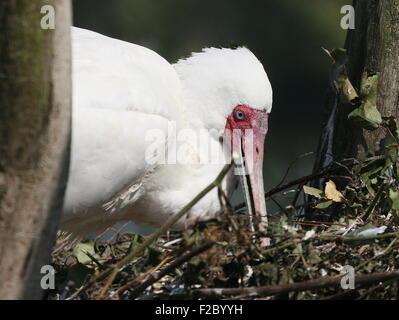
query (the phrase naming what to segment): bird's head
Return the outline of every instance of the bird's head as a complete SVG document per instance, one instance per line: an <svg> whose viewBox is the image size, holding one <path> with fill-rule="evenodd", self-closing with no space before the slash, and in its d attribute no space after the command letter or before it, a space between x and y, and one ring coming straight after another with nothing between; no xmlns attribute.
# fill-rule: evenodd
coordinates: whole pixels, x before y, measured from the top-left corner
<svg viewBox="0 0 399 320"><path fill-rule="evenodd" d="M194 126L218 132L219 138L223 137L229 147L234 160L244 158L248 175L241 177L250 211L266 216L266 208L264 196L263 173L262 174L265 135L268 129L268 118L272 108L272 89L266 73L262 65L252 52L246 48L241 47L236 49L224 49L208 48L199 53L194 53L191 57L179 61L174 66L183 84L183 95L185 104L189 104L188 111L190 120Z"/></svg>

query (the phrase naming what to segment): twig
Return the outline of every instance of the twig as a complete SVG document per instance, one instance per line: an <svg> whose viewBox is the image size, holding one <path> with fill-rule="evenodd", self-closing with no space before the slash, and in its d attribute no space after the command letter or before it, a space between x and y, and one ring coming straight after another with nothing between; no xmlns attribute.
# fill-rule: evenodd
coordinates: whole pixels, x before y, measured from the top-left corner
<svg viewBox="0 0 399 320"><path fill-rule="evenodd" d="M271 196L269 197L280 209L280 213L281 211L284 212L287 217L290 216L290 212L289 214L286 210L286 208L282 207L282 205L272 197Z"/></svg>
<svg viewBox="0 0 399 320"><path fill-rule="evenodd" d="M301 193L303 189L303 187L305 184L306 183L301 183L303 184L300 184L295 193L295 195L291 203L291 206L294 207L295 207L298 200L299 196Z"/></svg>
<svg viewBox="0 0 399 320"><path fill-rule="evenodd" d="M283 183L288 175L289 172L294 164L302 158L306 157L307 156L315 154L315 152L308 152L300 155L294 160L290 163L283 177L280 182L275 186L278 187L283 184Z"/></svg>
<svg viewBox="0 0 399 320"><path fill-rule="evenodd" d="M358 294L358 290L361 289L361 286L357 286L359 287L355 289L350 289L343 292L341 292L325 297L324 297L319 300L336 300L351 299L355 299Z"/></svg>
<svg viewBox="0 0 399 320"><path fill-rule="evenodd" d="M355 299L358 300L362 300L368 296L370 294L378 289L383 288L392 283L396 281L398 279L394 278L384 282L380 283L373 287L368 290L357 298Z"/></svg>
<svg viewBox="0 0 399 320"><path fill-rule="evenodd" d="M368 236L363 236L359 237L353 236L345 236L325 235L320 235L313 237L314 239L325 240L333 241L334 240L340 240L344 242L363 241L380 239L385 238L397 237L399 236L399 232L392 232L394 233L376 234L378 235Z"/></svg>
<svg viewBox="0 0 399 320"><path fill-rule="evenodd" d="M113 282L120 269L129 262L146 248L152 244L157 238L163 234L172 226L184 215L200 200L210 191L221 183L224 177L231 168L232 164L227 164L212 183L210 184L204 189L192 200L185 206L175 215L169 218L157 231L153 233L140 245L132 249L132 250L127 256L110 268L108 272L112 272L97 298L98 299L102 299L106 292Z"/></svg>
<svg viewBox="0 0 399 320"><path fill-rule="evenodd" d="M151 270L145 273L140 275L131 281L130 281L121 287L116 291L117 295L120 295L127 290L132 287L141 282L147 281L148 279L160 269L172 259L172 257L168 256L170 257L167 257L163 260L155 267Z"/></svg>
<svg viewBox="0 0 399 320"><path fill-rule="evenodd" d="M321 169L321 171L299 178L288 183L283 185L278 185L265 193L265 198L268 198L273 195L291 187L309 182L318 178L325 177L326 174L332 173L341 169L343 165L340 163L335 162L335 166L328 166ZM375 156L363 160L362 163L369 162L373 160L379 159L383 159L385 156ZM360 164L359 160L353 159L345 159L342 161L353 161L347 166L354 166ZM234 207L235 211L240 209L245 208L246 203L242 203Z"/></svg>
<svg viewBox="0 0 399 320"><path fill-rule="evenodd" d="M239 230L239 228L236 222L232 217L233 212L233 208L228 198L228 197L224 191L224 189L223 191L219 185L218 187L219 199L221 203L221 207L225 208L224 209L223 212L225 212L228 220L229 220L230 223L234 230L234 231L238 232ZM222 200L223 198L224 202Z"/></svg>
<svg viewBox="0 0 399 320"><path fill-rule="evenodd" d="M268 296L291 292L295 292L319 289L340 285L343 274L338 276L322 278L314 280L310 280L302 282L272 286L251 287L243 288L218 288L196 289L191 292L192 296L196 298L217 299L223 298L225 296L237 295L254 296ZM399 278L399 270L394 271L362 275L356 275L356 285L362 285L371 284L376 282L385 281L397 278Z"/></svg>
<svg viewBox="0 0 399 320"><path fill-rule="evenodd" d="M372 202L365 212L361 217L364 220L368 220L368 219L370 215L373 211L376 205L380 199L385 188L386 188L386 184L382 184L376 194Z"/></svg>
<svg viewBox="0 0 399 320"><path fill-rule="evenodd" d="M296 185L306 183L313 180L324 176L328 173L332 173L340 168L334 167L335 168L328 167L317 173L312 174L299 178L288 183L283 185L277 186L266 192L265 193L265 198L268 198L273 195ZM236 210L244 208L246 204L245 203L241 203L234 208Z"/></svg>
<svg viewBox="0 0 399 320"><path fill-rule="evenodd" d="M399 236L399 232L394 233L389 233L376 235L372 236L354 237L349 236L331 235L317 235L313 237L306 240L300 240L304 242L313 240L330 241L336 241L338 240L344 242L356 242L373 240L385 238L397 237ZM303 235L295 235L288 239L271 248L262 251L262 254L269 254L277 250L285 248L291 246L297 245L299 240L303 238Z"/></svg>
<svg viewBox="0 0 399 320"><path fill-rule="evenodd" d="M104 266L89 252L83 249L80 250L93 261L99 268L100 269L104 269Z"/></svg>
<svg viewBox="0 0 399 320"><path fill-rule="evenodd" d="M284 241L272 248L267 249L262 251L263 256L264 255L269 254L277 250L292 246L295 245L297 245L299 241L298 239L290 240L292 239L285 241Z"/></svg>
<svg viewBox="0 0 399 320"><path fill-rule="evenodd" d="M345 227L346 225L339 223L327 222L313 221L309 221L293 220L294 225L295 224L311 226L324 226L322 227L329 226L341 226Z"/></svg>
<svg viewBox="0 0 399 320"><path fill-rule="evenodd" d="M391 242L384 250L384 251L376 255L369 259L357 266L355 270L359 270L364 266L368 264L370 262L374 260L383 256L389 252L393 246L398 240L398 238L396 238L391 241Z"/></svg>
<svg viewBox="0 0 399 320"><path fill-rule="evenodd" d="M158 281L184 263L188 261L195 256L211 248L216 242L209 242L205 244L180 257L175 260L162 270L156 274L151 276L145 281L141 283L135 288L134 288L129 296L129 299L133 299L137 297L148 287Z"/></svg>

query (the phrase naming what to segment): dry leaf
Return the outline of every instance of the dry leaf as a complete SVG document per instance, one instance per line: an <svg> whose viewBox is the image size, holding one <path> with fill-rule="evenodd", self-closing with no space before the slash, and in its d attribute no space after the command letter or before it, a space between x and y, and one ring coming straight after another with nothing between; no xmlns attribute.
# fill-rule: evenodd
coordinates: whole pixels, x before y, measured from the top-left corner
<svg viewBox="0 0 399 320"><path fill-rule="evenodd" d="M344 198L344 197L341 192L339 192L336 188L336 184L331 180L330 180L326 183L325 190L325 194L326 198L335 202L343 202Z"/></svg>

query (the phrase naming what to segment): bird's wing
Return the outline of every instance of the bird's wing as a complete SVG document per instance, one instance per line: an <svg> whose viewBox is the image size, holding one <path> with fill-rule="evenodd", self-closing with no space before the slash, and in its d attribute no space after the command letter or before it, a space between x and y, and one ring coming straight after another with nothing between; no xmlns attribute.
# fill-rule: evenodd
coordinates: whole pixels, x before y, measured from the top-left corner
<svg viewBox="0 0 399 320"><path fill-rule="evenodd" d="M91 31L73 27L72 32L73 76L73 89L74 107L81 108L98 108L126 110L143 112L149 114L154 114L174 120L180 108L180 80L174 68L164 59L153 51L144 47L112 38Z"/></svg>
<svg viewBox="0 0 399 320"><path fill-rule="evenodd" d="M180 105L180 81L173 67L155 52L137 45L106 37L97 33L77 28L72 28L73 106L71 164L63 215L105 204L127 188L132 188L132 192L139 196L140 183L145 176L157 166L147 160L164 151L165 145L161 139L159 144L154 144L149 135L167 134L169 121L178 121Z"/></svg>

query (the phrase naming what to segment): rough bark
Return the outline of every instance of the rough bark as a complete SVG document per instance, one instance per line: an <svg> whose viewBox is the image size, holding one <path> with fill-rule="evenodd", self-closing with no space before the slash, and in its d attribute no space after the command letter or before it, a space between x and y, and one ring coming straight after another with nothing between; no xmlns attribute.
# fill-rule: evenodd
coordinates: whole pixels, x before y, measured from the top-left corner
<svg viewBox="0 0 399 320"><path fill-rule="evenodd" d="M383 117L393 116L398 119L399 111L399 0L354 0L355 16L355 29L348 31L345 47L347 51L347 61L345 65L348 76L355 89L359 89L362 75L365 71L369 75L378 74L377 108ZM319 156L315 165L315 171L334 160L339 161L346 158L364 159L368 155L380 154L382 139L385 135L382 129L372 131L361 128L348 119L348 114L356 107L342 100L332 87L327 94L327 113L324 128L319 147ZM328 119L332 120L329 127Z"/></svg>
<svg viewBox="0 0 399 320"><path fill-rule="evenodd" d="M42 266L48 264L51 250L54 243L65 188L68 169L71 113L70 29L71 21L71 13L70 0L1 0L0 5L0 194L0 299L17 299L21 298L36 299L41 298L42 294L40 283ZM42 6L49 4L55 8L55 29L42 30L40 23L43 16L40 11Z"/></svg>

